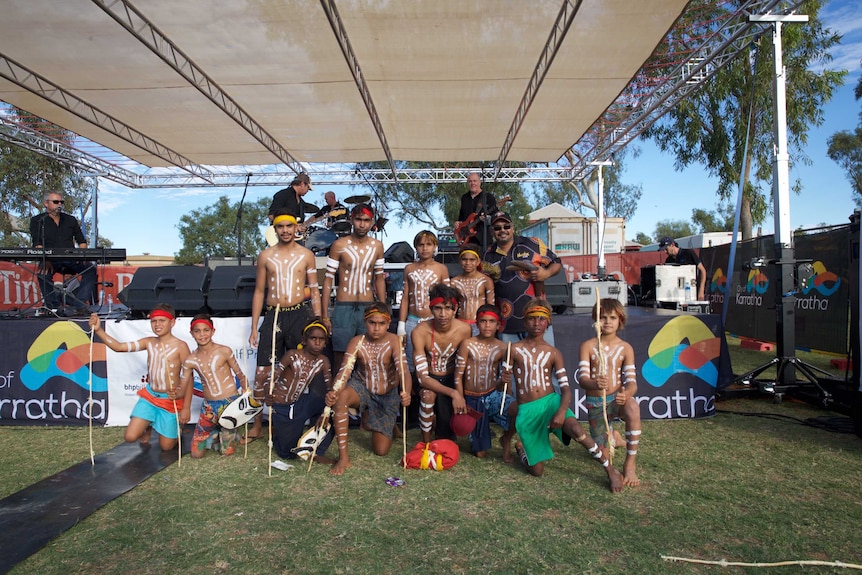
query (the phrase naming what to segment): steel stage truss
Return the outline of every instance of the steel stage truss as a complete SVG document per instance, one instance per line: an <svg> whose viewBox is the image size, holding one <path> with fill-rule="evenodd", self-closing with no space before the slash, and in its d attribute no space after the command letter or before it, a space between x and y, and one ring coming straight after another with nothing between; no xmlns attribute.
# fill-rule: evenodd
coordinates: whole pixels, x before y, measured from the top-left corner
<svg viewBox="0 0 862 575"><path fill-rule="evenodd" d="M389 156L385 169L359 169L353 164L299 163L279 145L200 70L196 69L168 39L157 35L138 14L124 10L124 2L108 4L96 2L193 85L267 146L284 164L205 167L184 162L184 158L121 123L9 59L0 56L0 74L111 133L126 139L131 138L176 168L149 168L81 136L61 137L46 133L24 115L10 114L8 104L0 104L0 138L134 189L161 188L222 187L254 186L282 186L288 184L299 170L313 174L314 182L325 185L395 185L403 183L444 183L464 180L470 171L483 171L488 179L503 182L525 182L582 180L590 176L596 163L613 157L675 105L699 89L726 64L746 51L758 36L769 29L768 23L749 22L749 14L787 14L795 12L803 1L755 0L744 2L693 2L641 69L595 123L556 164L534 164L529 167L510 166L505 158L521 118L526 114L565 27L580 3L566 1L522 100L518 112L496 162L485 166L402 168ZM372 115L375 110L360 70L356 67L355 82ZM698 18L697 10L710 15L710 21L697 23L707 33L691 38L687 26ZM340 40L344 32L336 10L327 14ZM346 37L342 39L345 54L351 55ZM385 144L385 134L377 134Z"/></svg>

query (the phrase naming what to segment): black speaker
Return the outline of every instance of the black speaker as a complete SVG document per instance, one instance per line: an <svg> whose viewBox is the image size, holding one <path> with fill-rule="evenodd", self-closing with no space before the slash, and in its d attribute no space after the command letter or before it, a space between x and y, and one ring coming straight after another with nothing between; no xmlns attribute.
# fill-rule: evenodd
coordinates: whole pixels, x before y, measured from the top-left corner
<svg viewBox="0 0 862 575"><path fill-rule="evenodd" d="M219 266L212 271L207 298L207 305L212 311L214 315L251 315L253 293L255 288L256 272L256 266L248 265L244 266Z"/></svg>
<svg viewBox="0 0 862 575"><path fill-rule="evenodd" d="M392 244L385 252L384 255L385 262L390 263L412 263L414 260L414 251L410 244L404 241L403 241Z"/></svg>
<svg viewBox="0 0 862 575"><path fill-rule="evenodd" d="M560 314L565 313L572 304L571 284L569 284L565 270L561 271L545 280L544 284L545 292L545 297L551 306L554 313Z"/></svg>
<svg viewBox="0 0 862 575"><path fill-rule="evenodd" d="M205 299L212 270L203 266L164 266L162 267L142 267L137 270L131 282L118 296L121 301L129 307L133 315L144 315L153 309L156 304L163 303L172 306L178 314L191 315L207 310Z"/></svg>

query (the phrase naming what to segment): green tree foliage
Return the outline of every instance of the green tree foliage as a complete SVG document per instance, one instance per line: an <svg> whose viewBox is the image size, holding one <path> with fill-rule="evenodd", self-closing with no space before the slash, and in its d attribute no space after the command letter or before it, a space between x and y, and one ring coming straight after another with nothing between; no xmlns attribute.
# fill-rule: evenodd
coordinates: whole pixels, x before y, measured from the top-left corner
<svg viewBox="0 0 862 575"><path fill-rule="evenodd" d="M238 244L237 213L239 202L231 204L227 196L221 196L216 203L182 216L178 225L183 247L175 256L175 263L187 265L203 263L206 257L236 257ZM245 203L243 207L242 226L242 243L244 256L255 256L267 246L258 223L266 221L271 198L265 197L253 203Z"/></svg>
<svg viewBox="0 0 862 575"><path fill-rule="evenodd" d="M654 234L655 241L659 241L662 237L670 237L674 239L694 235L696 233L691 224L683 220L663 220L656 223Z"/></svg>
<svg viewBox="0 0 862 575"><path fill-rule="evenodd" d="M717 195L724 200L736 194L741 176L745 183L740 227L744 238L751 238L753 224L763 222L769 210L767 193L771 190L773 157L773 89L774 65L772 35L768 30L753 47L754 58L740 57L729 63L695 94L679 104L643 134L655 141L662 151L671 152L675 157L677 169L682 169L692 164L701 164L719 180ZM842 84L846 72L812 68L830 62L829 49L840 41L839 35L824 27L818 17L822 0L808 0L798 12L809 16L809 23L783 25L783 60L786 72L788 144L792 162L811 163L804 152L808 130L823 123L823 106L832 96L834 89ZM677 29L686 33L670 34L666 43L656 49L658 53L686 53L717 19L718 11L728 9L726 5L698 0L684 13ZM748 156L744 157L749 111L752 119ZM802 189L798 179L792 186L797 193Z"/></svg>
<svg viewBox="0 0 862 575"><path fill-rule="evenodd" d="M648 245L653 243L653 239L648 235L642 232L638 232L634 240L637 243L643 245Z"/></svg>
<svg viewBox="0 0 862 575"><path fill-rule="evenodd" d="M641 185L625 184L621 180L625 170L624 163L629 154L635 159L641 151L635 148L623 150L614 157L614 166L604 166L602 170L605 216L629 219L634 215L643 190ZM593 213L584 215L598 216L597 175L597 170L584 182L549 183L542 186L537 194L538 204L548 204L556 202L582 213L585 208ZM569 163L574 163L574 159L569 152L565 157Z"/></svg>
<svg viewBox="0 0 862 575"><path fill-rule="evenodd" d="M860 122L854 131L838 131L828 139L828 155L834 161L845 171L846 175L852 186L853 199L857 206L862 207L862 112L860 112ZM854 92L856 100L862 99L862 78L861 76Z"/></svg>
<svg viewBox="0 0 862 575"><path fill-rule="evenodd" d="M726 209L721 209L711 212L701 209L694 209L692 212L692 222L699 233L717 232L724 231L732 231L734 223L734 213Z"/></svg>
<svg viewBox="0 0 862 575"><path fill-rule="evenodd" d="M86 224L87 216L95 189L97 179L84 176L81 170L7 142L0 140L0 245L7 246L30 245L29 228L29 218L42 211L42 195L47 191L62 191L66 200L64 209ZM31 128L55 139L70 140L73 134L51 123L14 108L5 110L13 121L27 124Z"/></svg>
<svg viewBox="0 0 862 575"><path fill-rule="evenodd" d="M455 182L443 184L401 183L394 185L374 185L370 181L368 186L355 187L357 194L373 194L380 207L381 215L397 223L419 223L438 234L452 229L457 218L460 207L460 198L467 190L466 179L462 182ZM493 194L499 203L502 197L510 196L512 200L500 208L510 214L517 227L525 225L527 221L527 215L536 208L531 206L524 191L519 184L487 181L483 181L482 189ZM428 164L412 162L396 162L399 169L414 168L429 168ZM356 170L387 168L385 163L365 163L356 165ZM463 165L472 168L481 164L477 162ZM451 168L461 168L461 165L446 164ZM485 175L490 177L490 170Z"/></svg>

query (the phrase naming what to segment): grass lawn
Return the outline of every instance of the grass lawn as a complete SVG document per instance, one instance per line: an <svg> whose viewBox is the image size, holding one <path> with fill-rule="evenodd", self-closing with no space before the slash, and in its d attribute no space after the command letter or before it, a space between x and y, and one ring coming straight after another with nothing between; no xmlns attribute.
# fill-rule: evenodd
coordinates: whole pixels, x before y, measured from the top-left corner
<svg viewBox="0 0 862 575"><path fill-rule="evenodd" d="M665 562L661 555L716 560L755 562L815 560L862 564L858 533L862 524L862 438L812 425L814 417L828 424L838 415L789 398L776 405L768 396L720 401L717 416L704 420L645 421L638 463L642 485L615 496L608 491L605 472L580 448L555 444L556 455L541 479L529 476L517 465L504 464L498 447L483 461L463 453L458 466L443 472L403 470L398 466L400 442L386 458L371 455L369 434L351 430L352 468L341 478L330 477L325 466L315 465L308 475L303 466L268 476L266 442L253 442L245 460L241 453L225 458L211 454L199 461L185 456L181 469L174 464L81 522L12 570L11 574L122 574L200 572L300 574L469 573L649 573L749 573L754 569ZM90 456L86 428L1 428L0 496L4 496ZM730 341L736 374L768 361L770 354L741 350ZM121 441L122 429L94 429L97 453ZM805 573L847 572L833 567L805 567ZM404 487L390 487L384 480L391 475L405 479ZM800 567L769 568L769 573L799 573ZM409 448L418 440L418 431L410 430Z"/></svg>

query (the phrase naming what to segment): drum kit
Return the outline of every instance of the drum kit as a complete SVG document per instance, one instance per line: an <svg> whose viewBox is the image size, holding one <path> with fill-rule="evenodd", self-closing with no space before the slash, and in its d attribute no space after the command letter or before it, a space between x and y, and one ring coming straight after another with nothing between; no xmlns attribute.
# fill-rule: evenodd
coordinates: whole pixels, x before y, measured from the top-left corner
<svg viewBox="0 0 862 575"><path fill-rule="evenodd" d="M328 256L329 249L336 239L349 235L352 230L349 216L350 210L342 208L338 210L333 210L335 213L334 217L330 218L328 227L314 225L310 227L303 233L296 236L296 240L312 251L317 256ZM355 205L370 202L372 197L368 195L354 195L344 199L345 204ZM269 226L266 231L265 235L268 245L272 246L277 243L277 236L273 227ZM378 217L373 231L382 231L383 226L388 220L382 217ZM317 206L304 201L304 211L309 214L318 211Z"/></svg>
<svg viewBox="0 0 862 575"><path fill-rule="evenodd" d="M345 209L331 220L328 227L312 226L303 245L309 249L317 256L323 256L327 255L329 249L336 239L349 235L352 231L352 227L349 219L349 210ZM354 195L344 199L345 204L353 205L370 202L371 197L367 195Z"/></svg>

